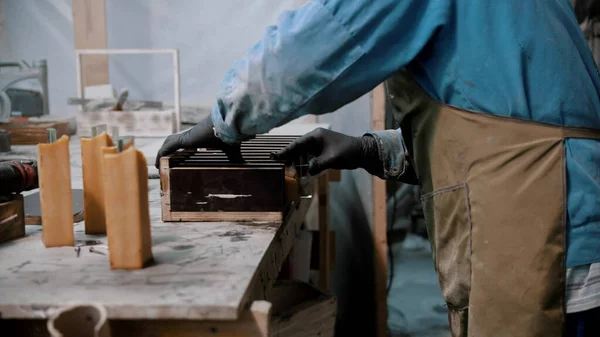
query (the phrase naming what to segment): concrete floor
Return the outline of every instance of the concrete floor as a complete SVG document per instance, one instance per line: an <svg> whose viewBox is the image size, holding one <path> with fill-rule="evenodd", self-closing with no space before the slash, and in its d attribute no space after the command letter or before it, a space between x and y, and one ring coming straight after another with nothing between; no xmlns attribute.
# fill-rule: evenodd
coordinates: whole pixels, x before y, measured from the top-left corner
<svg viewBox="0 0 600 337"><path fill-rule="evenodd" d="M388 325L391 337L450 337L448 326L446 307L439 288L438 281L433 265L429 243L423 238L409 234L404 241L395 243L392 247L394 254L394 277L388 298Z"/></svg>

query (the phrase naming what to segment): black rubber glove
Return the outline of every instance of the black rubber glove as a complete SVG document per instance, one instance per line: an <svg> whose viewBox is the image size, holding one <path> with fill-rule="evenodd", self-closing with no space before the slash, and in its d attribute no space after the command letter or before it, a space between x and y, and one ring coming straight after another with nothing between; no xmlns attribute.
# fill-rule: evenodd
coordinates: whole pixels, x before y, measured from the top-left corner
<svg viewBox="0 0 600 337"><path fill-rule="evenodd" d="M173 153L180 149L187 149L206 148L219 149L223 151L232 162L243 162L242 156L240 150L240 144L229 144L224 142L217 137L214 132L212 118L209 116L203 120L203 121L191 128L179 134L174 134L167 137L157 154L155 164L156 168L159 168L160 158Z"/></svg>
<svg viewBox="0 0 600 337"><path fill-rule="evenodd" d="M311 175L316 175L327 169L353 169L362 168L374 175L381 175L383 172L383 163L379 157L377 141L371 136L354 137L322 128L318 128L296 140L286 148L275 154L273 158L290 162L302 156L313 157L309 162L308 171Z"/></svg>

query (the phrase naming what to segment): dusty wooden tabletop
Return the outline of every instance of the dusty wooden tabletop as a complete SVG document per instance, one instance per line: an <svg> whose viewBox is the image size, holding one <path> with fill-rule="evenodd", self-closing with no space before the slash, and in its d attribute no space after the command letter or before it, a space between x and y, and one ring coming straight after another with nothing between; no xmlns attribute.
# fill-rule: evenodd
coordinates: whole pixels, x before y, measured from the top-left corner
<svg viewBox="0 0 600 337"><path fill-rule="evenodd" d="M255 290L274 280L273 270L278 270L289 247L282 247L281 241L287 241L290 247L297 224L288 229L280 223L165 223L161 222L159 179L150 179L149 186L154 264L141 270L129 271L110 270L108 256L88 251L90 246L83 246L78 257L73 247L45 248L41 240L41 226L27 226L27 237L0 244L0 318L48 318L54 310L75 303L100 303L107 308L109 319L236 319L241 308L253 300ZM82 188L79 139L74 137L70 143L71 159L72 188ZM76 241L97 240L103 242L93 247L98 251L106 252L106 237L85 235L82 221L74 226ZM153 163L155 152L163 141L146 139L135 139L136 147L146 153L149 163ZM13 146L13 154L0 155L0 159L35 157L35 146ZM303 205L298 212L307 210Z"/></svg>

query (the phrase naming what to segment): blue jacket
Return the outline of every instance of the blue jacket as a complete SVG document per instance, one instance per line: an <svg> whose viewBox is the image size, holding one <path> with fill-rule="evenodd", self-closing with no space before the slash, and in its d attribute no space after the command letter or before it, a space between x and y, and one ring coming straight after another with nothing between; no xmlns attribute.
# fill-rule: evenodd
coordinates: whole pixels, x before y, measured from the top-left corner
<svg viewBox="0 0 600 337"><path fill-rule="evenodd" d="M496 114L524 118L558 125L600 128L600 77L590 50L578 25L569 0L376 0L313 0L296 10L283 13L277 25L268 27L262 39L247 52L224 77L212 115L218 136L228 142L239 141L251 135L265 132L305 114L322 114L334 111L361 96L402 68L408 67L428 93L437 99L454 106ZM566 141L567 155L568 213L569 224L567 267L600 262L600 141L570 139ZM372 133L383 141L381 151L385 156L387 178L393 178L394 166L400 165L398 138L385 131Z"/></svg>

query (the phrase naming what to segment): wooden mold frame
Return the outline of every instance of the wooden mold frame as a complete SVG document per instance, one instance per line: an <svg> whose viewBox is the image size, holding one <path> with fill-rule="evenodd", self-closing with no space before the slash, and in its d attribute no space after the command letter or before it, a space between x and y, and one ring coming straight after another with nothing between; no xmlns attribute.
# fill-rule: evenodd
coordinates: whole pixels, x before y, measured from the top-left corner
<svg viewBox="0 0 600 337"><path fill-rule="evenodd" d="M245 162L241 164L233 163L219 150L205 149L182 151L160 159L161 199L162 220L166 222L215 221L282 221L290 202L302 198L310 186L310 178L306 178L305 166L302 161L295 166L287 166L270 158L270 153L280 150L292 142L298 136L284 136L260 135L253 139L242 143L241 152Z"/></svg>
<svg viewBox="0 0 600 337"><path fill-rule="evenodd" d="M179 54L177 49L76 49L76 72L78 97L84 99L84 90L82 72L82 55L121 55L164 54L171 55L174 69L174 108L161 110L117 111L84 111L79 105L77 115L77 127L79 136L90 136L93 125L106 124L109 129L119 127L119 134L125 134L137 137L158 137L167 136L180 131L181 125L180 88Z"/></svg>
<svg viewBox="0 0 600 337"><path fill-rule="evenodd" d="M0 243L26 236L25 235L24 197L20 194L18 195L11 196L11 200L3 202L0 202Z"/></svg>

